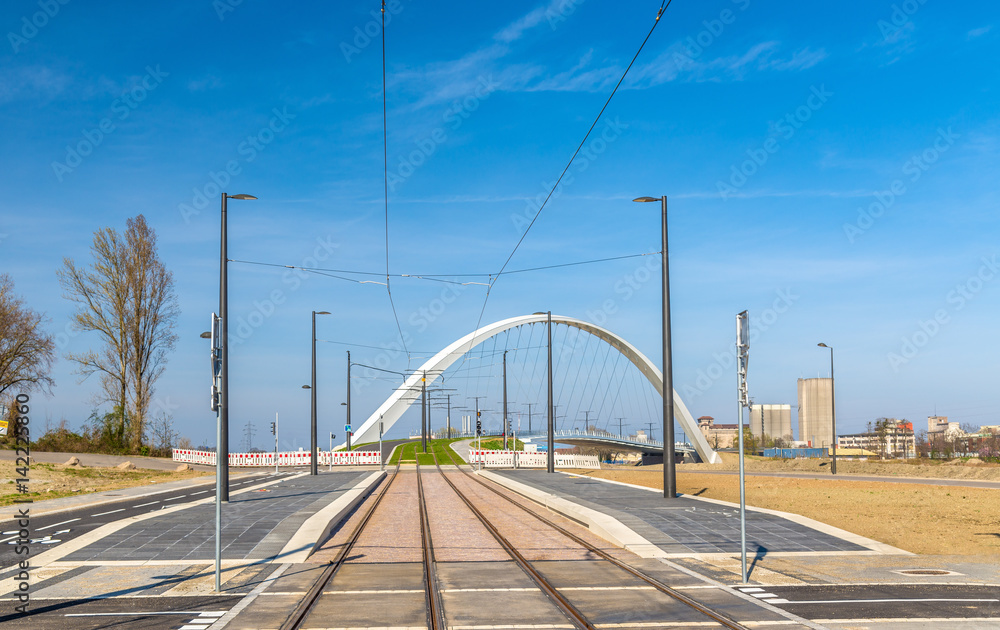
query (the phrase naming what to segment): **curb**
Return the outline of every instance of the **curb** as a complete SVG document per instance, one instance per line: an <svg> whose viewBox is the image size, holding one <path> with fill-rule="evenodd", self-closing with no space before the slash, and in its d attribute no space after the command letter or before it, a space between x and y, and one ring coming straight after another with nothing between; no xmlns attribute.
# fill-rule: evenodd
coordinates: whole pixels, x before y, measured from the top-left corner
<svg viewBox="0 0 1000 630"><path fill-rule="evenodd" d="M386 475L386 471L375 471L328 505L307 519L289 540L278 555L269 560L274 561L279 560L284 563L303 563L322 542L328 538L333 529L337 526L364 500Z"/></svg>

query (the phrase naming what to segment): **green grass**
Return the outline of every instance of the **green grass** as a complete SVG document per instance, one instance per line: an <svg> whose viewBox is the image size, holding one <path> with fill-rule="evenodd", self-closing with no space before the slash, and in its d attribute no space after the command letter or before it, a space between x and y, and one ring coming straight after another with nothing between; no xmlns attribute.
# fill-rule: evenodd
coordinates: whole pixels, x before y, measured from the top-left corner
<svg viewBox="0 0 1000 630"><path fill-rule="evenodd" d="M503 439L491 439L482 441L482 450L503 450ZM524 447L524 443L519 440L515 440L515 447L513 450L523 451Z"/></svg>
<svg viewBox="0 0 1000 630"><path fill-rule="evenodd" d="M465 464L464 460L450 447L450 443L466 438L453 438L451 439L428 440L427 447L427 454L422 454L420 441L405 444L396 449L389 461L389 465L394 465L400 462L409 462L418 461L422 465L434 465L433 457L436 455L439 463L446 465L456 463Z"/></svg>

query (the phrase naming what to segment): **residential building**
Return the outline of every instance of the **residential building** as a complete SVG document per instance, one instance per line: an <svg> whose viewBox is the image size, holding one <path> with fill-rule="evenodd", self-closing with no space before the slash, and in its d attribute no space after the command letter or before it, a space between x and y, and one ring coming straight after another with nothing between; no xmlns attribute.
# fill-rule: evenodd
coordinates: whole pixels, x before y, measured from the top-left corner
<svg viewBox="0 0 1000 630"><path fill-rule="evenodd" d="M883 419L878 421L872 431L838 436L838 449L861 449L879 454L884 457L893 458L909 458L915 456L915 441L912 423L904 420L890 419Z"/></svg>

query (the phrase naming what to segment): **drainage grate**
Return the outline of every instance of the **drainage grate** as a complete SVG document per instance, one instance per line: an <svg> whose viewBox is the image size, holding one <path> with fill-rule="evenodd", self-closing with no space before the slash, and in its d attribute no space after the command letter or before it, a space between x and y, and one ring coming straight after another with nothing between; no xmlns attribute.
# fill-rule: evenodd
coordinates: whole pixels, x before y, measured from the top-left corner
<svg viewBox="0 0 1000 630"><path fill-rule="evenodd" d="M946 570L926 569L914 569L910 570L903 570L897 571L895 572L904 575L925 576L934 576L957 575L961 575L955 572Z"/></svg>

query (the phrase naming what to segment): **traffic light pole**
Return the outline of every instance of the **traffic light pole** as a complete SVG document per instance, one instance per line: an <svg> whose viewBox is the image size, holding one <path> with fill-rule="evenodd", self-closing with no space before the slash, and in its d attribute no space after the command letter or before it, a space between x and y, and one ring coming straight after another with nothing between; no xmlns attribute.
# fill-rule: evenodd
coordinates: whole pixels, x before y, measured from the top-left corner
<svg viewBox="0 0 1000 630"><path fill-rule="evenodd" d="M276 412L275 416L275 420L272 424L272 432L274 436L274 449L275 469L275 473L278 474L278 440L277 429L278 413Z"/></svg>

